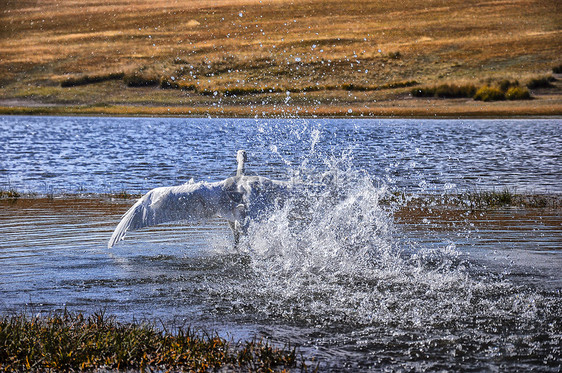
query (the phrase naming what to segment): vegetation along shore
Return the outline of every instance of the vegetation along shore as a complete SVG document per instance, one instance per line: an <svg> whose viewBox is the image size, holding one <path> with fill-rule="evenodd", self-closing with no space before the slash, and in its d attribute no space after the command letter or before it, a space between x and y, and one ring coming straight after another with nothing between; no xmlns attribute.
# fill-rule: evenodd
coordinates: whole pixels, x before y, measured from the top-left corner
<svg viewBox="0 0 562 373"><path fill-rule="evenodd" d="M189 0L143 0L132 3L113 0L86 2L52 0L40 2L3 0L0 15L0 114L38 114L230 116L478 116L562 115L562 29L562 13L556 0L507 1L453 0L383 2L379 1L348 1L344 7L336 0L230 0L213 3Z"/></svg>
<svg viewBox="0 0 562 373"><path fill-rule="evenodd" d="M0 370L5 371L127 371L182 371L203 372L207 371L250 372L266 372L296 370L303 372L312 371L297 355L296 349L288 347L279 348L261 340L254 340L241 343L231 342L218 336L197 332L191 329L178 328L173 331L161 330L148 323L121 323L101 312L86 316L80 313L65 312L34 316L18 315L0 317Z"/></svg>

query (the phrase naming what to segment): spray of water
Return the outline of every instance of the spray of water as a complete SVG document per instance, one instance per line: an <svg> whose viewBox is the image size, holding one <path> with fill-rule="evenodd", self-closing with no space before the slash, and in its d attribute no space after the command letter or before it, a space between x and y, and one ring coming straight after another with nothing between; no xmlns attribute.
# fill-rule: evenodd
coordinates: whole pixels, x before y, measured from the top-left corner
<svg viewBox="0 0 562 373"><path fill-rule="evenodd" d="M393 212L396 207L388 202L389 192L385 186L365 172L354 168L352 150L329 154L315 150L321 134L312 129L309 156L298 165L286 160L285 164L291 167L296 191L292 197L252 223L242 246L248 262L247 271L236 281L213 284L211 292L224 302L236 304L236 311L269 319L313 326L393 327L401 329L433 330L447 328L465 328L481 319L504 320L509 318L533 322L544 300L540 295L517 287L498 275L476 276L465 256L451 243L432 249L416 247L415 243L404 247L400 228L394 223ZM271 146L273 152L279 152L277 146Z"/></svg>

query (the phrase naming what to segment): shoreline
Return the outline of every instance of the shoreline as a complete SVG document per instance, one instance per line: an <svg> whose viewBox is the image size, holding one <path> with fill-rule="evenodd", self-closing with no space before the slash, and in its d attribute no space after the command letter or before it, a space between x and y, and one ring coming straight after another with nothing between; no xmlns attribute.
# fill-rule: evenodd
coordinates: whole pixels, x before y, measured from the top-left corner
<svg viewBox="0 0 562 373"><path fill-rule="evenodd" d="M148 106L123 105L107 106L102 107L94 105L90 106L53 106L49 105L41 106L4 106L0 105L0 115L11 116L77 116L94 117L98 116L119 117L159 117L182 118L244 118L267 119L327 119L331 118L338 119L344 118L355 119L497 119L534 119L538 118L551 119L562 118L562 107L546 108L527 107L521 108L498 107L477 109L473 108L454 108L440 107L429 110L418 107L386 107L362 109L322 108L321 110L307 109L300 111L290 107L286 110L270 110L266 108L262 110L255 110L233 106L220 108L206 107Z"/></svg>
<svg viewBox="0 0 562 373"><path fill-rule="evenodd" d="M391 193L381 200L381 205L397 207L404 210L415 209L462 209L478 211L505 209L538 210L559 210L562 206L562 194L558 192L546 193L515 193L504 189L500 191L470 191L444 194L422 194L398 192ZM46 207L56 205L60 207L71 206L75 203L85 206L94 206L105 205L115 207L129 205L143 196L138 193L130 193L126 191L102 193L65 193L49 195L38 193L20 193L14 190L0 190L0 205L9 205L24 208L35 205Z"/></svg>

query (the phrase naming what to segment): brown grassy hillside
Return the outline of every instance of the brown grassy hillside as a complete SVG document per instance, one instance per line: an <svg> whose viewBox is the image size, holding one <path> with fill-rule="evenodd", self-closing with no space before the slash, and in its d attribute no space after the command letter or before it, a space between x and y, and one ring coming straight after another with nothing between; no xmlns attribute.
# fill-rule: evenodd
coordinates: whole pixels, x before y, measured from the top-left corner
<svg viewBox="0 0 562 373"><path fill-rule="evenodd" d="M172 0L44 0L38 1L0 0L0 105L24 112L26 107L39 107L42 111L156 113L215 114L234 115L296 111L329 115L349 112L371 114L562 114L560 82L552 82L551 87L530 90L536 100L483 103L468 98L448 100L411 98L411 88L448 84L497 85L502 80L517 81L522 87L533 78L551 75L553 68L562 64L562 7L558 0L452 0L404 1L355 0L344 2L332 0L291 1L287 0L228 0L224 1Z"/></svg>

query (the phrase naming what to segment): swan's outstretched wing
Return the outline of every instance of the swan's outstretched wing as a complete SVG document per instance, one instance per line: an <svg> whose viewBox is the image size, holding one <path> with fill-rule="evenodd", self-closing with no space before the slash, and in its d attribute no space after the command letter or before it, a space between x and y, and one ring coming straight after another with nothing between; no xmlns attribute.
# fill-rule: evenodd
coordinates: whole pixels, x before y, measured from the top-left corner
<svg viewBox="0 0 562 373"><path fill-rule="evenodd" d="M124 239L127 232L168 222L185 220L194 221L219 216L235 224L231 224L236 240L240 230L243 232L251 221L258 218L280 202L287 198L292 189L292 185L287 182L275 181L267 178L255 176L235 176L220 182L210 183L191 183L178 186L157 188L152 190L138 200L124 215L112 235L108 243L108 248L112 247L118 242Z"/></svg>
<svg viewBox="0 0 562 373"><path fill-rule="evenodd" d="M195 221L212 217L219 213L220 205L230 202L225 200L222 183L190 183L179 186L157 188L152 190L138 200L123 216L108 242L108 248L112 247L118 242L123 239L128 231L133 231L138 229L168 222L185 220L190 221Z"/></svg>

